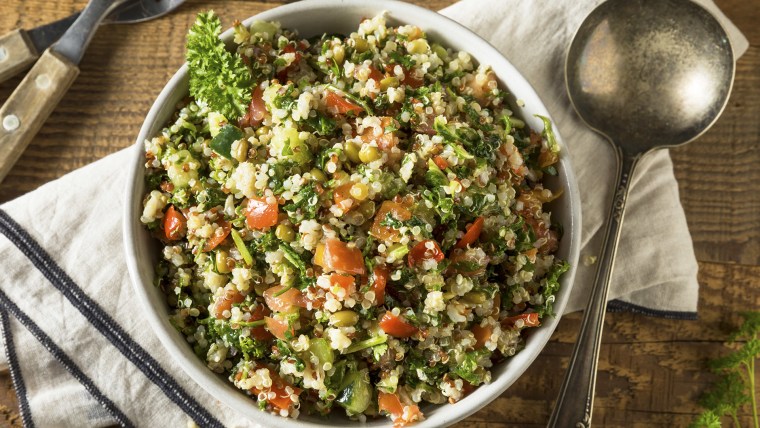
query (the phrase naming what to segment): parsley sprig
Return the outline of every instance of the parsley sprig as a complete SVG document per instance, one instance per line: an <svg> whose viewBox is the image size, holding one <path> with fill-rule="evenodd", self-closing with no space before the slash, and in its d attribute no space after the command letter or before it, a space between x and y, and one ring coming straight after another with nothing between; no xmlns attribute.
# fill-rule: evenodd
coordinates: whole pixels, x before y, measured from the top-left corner
<svg viewBox="0 0 760 428"><path fill-rule="evenodd" d="M711 361L709 365L712 370L722 376L700 399L700 403L706 410L692 423L691 427L699 427L716 428L721 426L720 416L731 416L734 427L741 427L737 415L740 409L747 405L751 407L753 418L753 427L759 428L757 399L755 381L755 367L760 354L760 312L744 312L740 313L745 322L729 338L729 345L735 346L735 350L729 354Z"/></svg>
<svg viewBox="0 0 760 428"><path fill-rule="evenodd" d="M251 100L251 74L241 57L228 51L219 37L221 30L221 22L212 10L204 13L200 13L188 33L186 47L186 58L188 65L190 80L190 94L196 99L207 103L211 110L221 113L228 119L236 119L244 115Z"/></svg>

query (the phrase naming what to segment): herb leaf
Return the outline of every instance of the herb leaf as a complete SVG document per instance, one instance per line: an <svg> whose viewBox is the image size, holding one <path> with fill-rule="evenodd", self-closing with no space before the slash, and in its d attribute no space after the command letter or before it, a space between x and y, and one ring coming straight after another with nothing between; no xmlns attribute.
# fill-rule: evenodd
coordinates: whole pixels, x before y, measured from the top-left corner
<svg viewBox="0 0 760 428"><path fill-rule="evenodd" d="M218 38L221 31L221 22L212 10L205 13L200 13L188 33L186 47L186 56L190 79L190 92L193 97L208 104L211 110L218 112L231 119L243 116L251 99L251 74L241 57L228 51L223 42Z"/></svg>
<svg viewBox="0 0 760 428"><path fill-rule="evenodd" d="M712 370L721 375L720 380L714 384L700 399L699 404L707 410L691 423L690 427L721 427L720 417L726 415L731 417L735 426L740 426L737 415L742 408L749 404L751 409L755 428L759 428L757 401L755 389L755 373L756 361L760 356L760 312L742 312L741 315L744 319L744 323L730 336L729 343L733 344L739 340L747 340L738 349L727 355L710 361L709 365Z"/></svg>

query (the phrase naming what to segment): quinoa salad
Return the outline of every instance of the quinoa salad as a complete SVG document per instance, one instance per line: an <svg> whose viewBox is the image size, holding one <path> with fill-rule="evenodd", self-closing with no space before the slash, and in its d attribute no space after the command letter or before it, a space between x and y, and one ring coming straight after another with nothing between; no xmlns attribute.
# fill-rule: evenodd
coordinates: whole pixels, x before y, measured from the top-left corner
<svg viewBox="0 0 760 428"><path fill-rule="evenodd" d="M234 40L226 46L219 38L221 23L213 12L201 13L188 33L187 52L190 92L163 131L145 143L146 190L141 221L161 245L155 283L165 294L171 321L207 366L250 396L254 406L285 417L342 413L359 421L388 416L397 427L423 420L426 403L455 403L492 378L491 368L522 350L526 334L551 315L560 277L570 266L555 256L562 231L544 206L563 193L543 186L544 176L556 175L560 151L548 119L541 117L544 127L535 131L513 113L492 69L469 56L436 43L415 25L389 26L383 14L362 20L351 34L304 38L275 22L234 23Z"/></svg>

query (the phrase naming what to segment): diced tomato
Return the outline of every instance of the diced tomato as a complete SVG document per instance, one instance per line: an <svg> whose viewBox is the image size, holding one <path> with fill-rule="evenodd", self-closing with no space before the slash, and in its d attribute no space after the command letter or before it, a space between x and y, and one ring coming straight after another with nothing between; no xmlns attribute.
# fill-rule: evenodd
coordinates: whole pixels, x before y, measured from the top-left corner
<svg viewBox="0 0 760 428"><path fill-rule="evenodd" d="M163 226L166 238L171 241L179 240L185 235L187 227L186 226L187 222L184 215L171 204L164 214Z"/></svg>
<svg viewBox="0 0 760 428"><path fill-rule="evenodd" d="M536 327L540 326L540 321L538 313L533 312L531 313L525 313L510 317L508 317L501 321L501 324L506 327L513 327L519 319L524 322L523 327Z"/></svg>
<svg viewBox="0 0 760 428"><path fill-rule="evenodd" d="M299 395L302 393L302 389L288 383L283 379L273 370L269 368L269 376L272 381L271 387L262 389L253 387L249 390L254 396L258 396L261 392L275 392L275 398L267 398L267 402L271 404L274 407L281 410L289 410L294 403L290 398L290 394L287 393L287 386L293 390L292 394ZM243 375L239 372L235 375L235 379L239 381ZM262 368L255 364L254 366L254 370Z"/></svg>
<svg viewBox="0 0 760 428"><path fill-rule="evenodd" d="M233 304L242 302L246 298L241 293L236 290L226 290L224 295L217 299L214 307L215 317L218 319L223 319L224 317L223 312L231 310Z"/></svg>
<svg viewBox="0 0 760 428"><path fill-rule="evenodd" d="M485 344L490 338L492 334L493 330L491 326L487 326L483 327L479 324L475 324L471 330L475 337L476 341L475 348L479 349L485 346Z"/></svg>
<svg viewBox="0 0 760 428"><path fill-rule="evenodd" d="M256 85L253 90L250 104L249 104L247 113L238 121L241 128L250 127L256 127L261 124L267 112L266 106L263 100L263 90L260 85Z"/></svg>
<svg viewBox="0 0 760 428"><path fill-rule="evenodd" d="M424 84L424 78L418 78L415 73L415 69L408 69L404 67L399 64L388 64L385 68L387 73L391 74L391 75L395 74L394 70L397 65L401 68L404 74L404 78L400 81L403 83L414 89L418 88Z"/></svg>
<svg viewBox="0 0 760 428"><path fill-rule="evenodd" d="M322 243L318 244L313 262L328 271L335 271L358 275L364 275L366 271L363 256L361 250L355 247L350 247L345 243L337 239L331 238Z"/></svg>
<svg viewBox="0 0 760 428"><path fill-rule="evenodd" d="M434 163L442 170L445 170L449 166L447 161L442 157L438 155L433 158Z"/></svg>
<svg viewBox="0 0 760 428"><path fill-rule="evenodd" d="M489 71L486 75L486 80L474 79L468 82L467 85L471 90L471 95L483 106L487 105L489 101L489 96L491 93L493 82L497 81L494 71Z"/></svg>
<svg viewBox="0 0 760 428"><path fill-rule="evenodd" d="M418 330L418 328L408 323L403 317L394 315L391 311L386 311L379 323L380 328L386 333L394 337L403 338L409 337L415 334Z"/></svg>
<svg viewBox="0 0 760 428"><path fill-rule="evenodd" d="M320 295L314 285L310 286L302 293L303 297L303 307L308 309L310 307L307 305L311 304L311 309L318 309L322 307L325 303L325 299L324 295ZM314 297L308 297L312 295Z"/></svg>
<svg viewBox="0 0 760 428"><path fill-rule="evenodd" d="M203 248L203 252L207 252L212 250L222 243L227 237L230 234L231 228L229 223L221 219L216 221L217 224L222 231L222 233L220 234L216 232L209 238L206 241Z"/></svg>
<svg viewBox="0 0 760 428"><path fill-rule="evenodd" d="M386 393L381 391L378 394L378 409L381 413L384 411L390 415L395 415L397 416L403 414L403 407L397 394Z"/></svg>
<svg viewBox="0 0 760 428"><path fill-rule="evenodd" d="M271 312L265 305L261 304L257 304L254 310L250 312L251 316L248 322L258 321L263 320L265 316L269 316ZM258 340L268 340L272 338L272 334L263 326L257 327L251 327L251 336Z"/></svg>
<svg viewBox="0 0 760 428"><path fill-rule="evenodd" d="M401 237L397 229L380 224L386 219L386 215L390 213L393 218L400 221L408 221L412 216L410 210L405 206L400 203L386 200L382 204L374 216L374 221L369 233L379 240L386 241L388 240L397 242Z"/></svg>
<svg viewBox="0 0 760 428"><path fill-rule="evenodd" d="M373 66L369 66L370 73L368 77L369 79L373 79L376 83L376 87L379 88L380 86L380 82L384 79L385 75L383 74ZM372 91L367 95L374 101L379 93Z"/></svg>
<svg viewBox="0 0 760 428"><path fill-rule="evenodd" d="M295 43L288 43L282 50L283 53L295 53L295 58L292 63L285 67L281 70L277 72L277 77L280 82L284 83L287 81L288 73L293 70L295 70L302 58L302 53L296 49Z"/></svg>
<svg viewBox="0 0 760 428"><path fill-rule="evenodd" d="M463 379L462 392L464 397L468 396L469 394L475 390L475 386L474 386L470 383L464 380Z"/></svg>
<svg viewBox="0 0 760 428"><path fill-rule="evenodd" d="M333 192L333 197L335 204L341 208L345 214L358 206L358 203L350 196L350 191L354 184L350 182L337 187Z"/></svg>
<svg viewBox="0 0 760 428"><path fill-rule="evenodd" d="M303 389L290 385L278 376L272 377L270 369L270 378L272 378L272 386L270 391L275 393L275 397L267 400L271 404L275 407L282 410L288 410L294 404L286 390L289 385L293 390L293 394L300 395Z"/></svg>
<svg viewBox="0 0 760 428"><path fill-rule="evenodd" d="M290 312L295 307L305 307L302 293L297 288L291 288L284 291L287 287L282 285L276 285L265 290L263 294L267 305L273 312Z"/></svg>
<svg viewBox="0 0 760 428"><path fill-rule="evenodd" d="M543 202L539 198L541 192L523 192L517 197L517 201L522 204L522 209L518 212L525 217L533 217L539 214L542 207Z"/></svg>
<svg viewBox="0 0 760 428"><path fill-rule="evenodd" d="M439 262L443 260L445 256L437 242L431 239L418 242L410 251L408 255L408 264L411 268L425 260L431 259ZM428 248L429 244L433 248Z"/></svg>
<svg viewBox="0 0 760 428"><path fill-rule="evenodd" d="M369 66L370 71L369 78L375 80L379 86L379 82L385 77L383 73L382 73L373 66Z"/></svg>
<svg viewBox="0 0 760 428"><path fill-rule="evenodd" d="M424 78L418 78L415 73L415 70L413 69L410 70L404 69L404 78L401 82L414 89L421 87L424 83Z"/></svg>
<svg viewBox="0 0 760 428"><path fill-rule="evenodd" d="M248 200L245 212L247 226L252 229L262 229L276 225L278 220L279 209L277 202L269 202L264 199L254 197Z"/></svg>
<svg viewBox="0 0 760 428"><path fill-rule="evenodd" d="M287 321L281 320L275 318L269 317L264 317L266 324L267 328L272 335L281 340L289 340L286 336L286 332L290 331L290 338L294 337L295 331L293 327L289 325Z"/></svg>
<svg viewBox="0 0 760 428"><path fill-rule="evenodd" d="M345 296L347 297L356 292L355 279L353 276L346 275L334 273L330 275L330 279L331 285L335 286L339 286L345 290Z"/></svg>
<svg viewBox="0 0 760 428"><path fill-rule="evenodd" d="M378 392L378 411L386 413L392 417L394 421L394 426L403 426L423 419L423 415L419 408L415 403L407 406L403 405L397 393L392 394L383 392Z"/></svg>
<svg viewBox="0 0 760 428"><path fill-rule="evenodd" d="M491 259L482 252L471 249L466 250L455 248L449 255L450 264L447 272L470 277L476 277L485 274L486 268Z"/></svg>
<svg viewBox="0 0 760 428"><path fill-rule="evenodd" d="M557 232L549 228L547 224L542 220L539 220L529 215L525 217L525 224L531 226L535 235L538 240L545 239L543 244L537 249L540 254L548 254L558 249L558 237Z"/></svg>
<svg viewBox="0 0 760 428"><path fill-rule="evenodd" d="M356 117L363 111L362 107L349 101L332 91L327 90L325 99L328 111L334 115L344 115L349 112L352 112Z"/></svg>
<svg viewBox="0 0 760 428"><path fill-rule="evenodd" d="M385 298L385 291L387 283L389 276L389 272L388 268L384 265L379 265L374 267L373 272L373 281L369 289L374 292L375 296L375 303L378 305L383 305Z"/></svg>
<svg viewBox="0 0 760 428"><path fill-rule="evenodd" d="M476 219L473 223L466 228L466 232L460 240L455 246L455 248L463 249L475 242L479 237L481 233L483 226L484 222L484 218L481 216Z"/></svg>
<svg viewBox="0 0 760 428"><path fill-rule="evenodd" d="M393 117L383 116L381 119L380 129L373 127L366 128L362 133L360 137L364 143L375 142L380 150L389 151L398 144L398 138L394 130L399 128L398 123Z"/></svg>

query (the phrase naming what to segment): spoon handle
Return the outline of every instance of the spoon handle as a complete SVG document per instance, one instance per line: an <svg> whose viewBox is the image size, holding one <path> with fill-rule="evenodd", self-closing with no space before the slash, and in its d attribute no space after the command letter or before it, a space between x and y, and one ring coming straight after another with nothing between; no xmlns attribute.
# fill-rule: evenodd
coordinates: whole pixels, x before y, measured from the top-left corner
<svg viewBox="0 0 760 428"><path fill-rule="evenodd" d="M598 359L602 335L608 290L622 225L625 206L631 178L639 157L625 154L615 146L615 153L617 160L617 184L602 245L602 250L595 279L584 314L578 338L556 403L548 424L552 428L574 427L581 428L590 427L593 405Z"/></svg>

